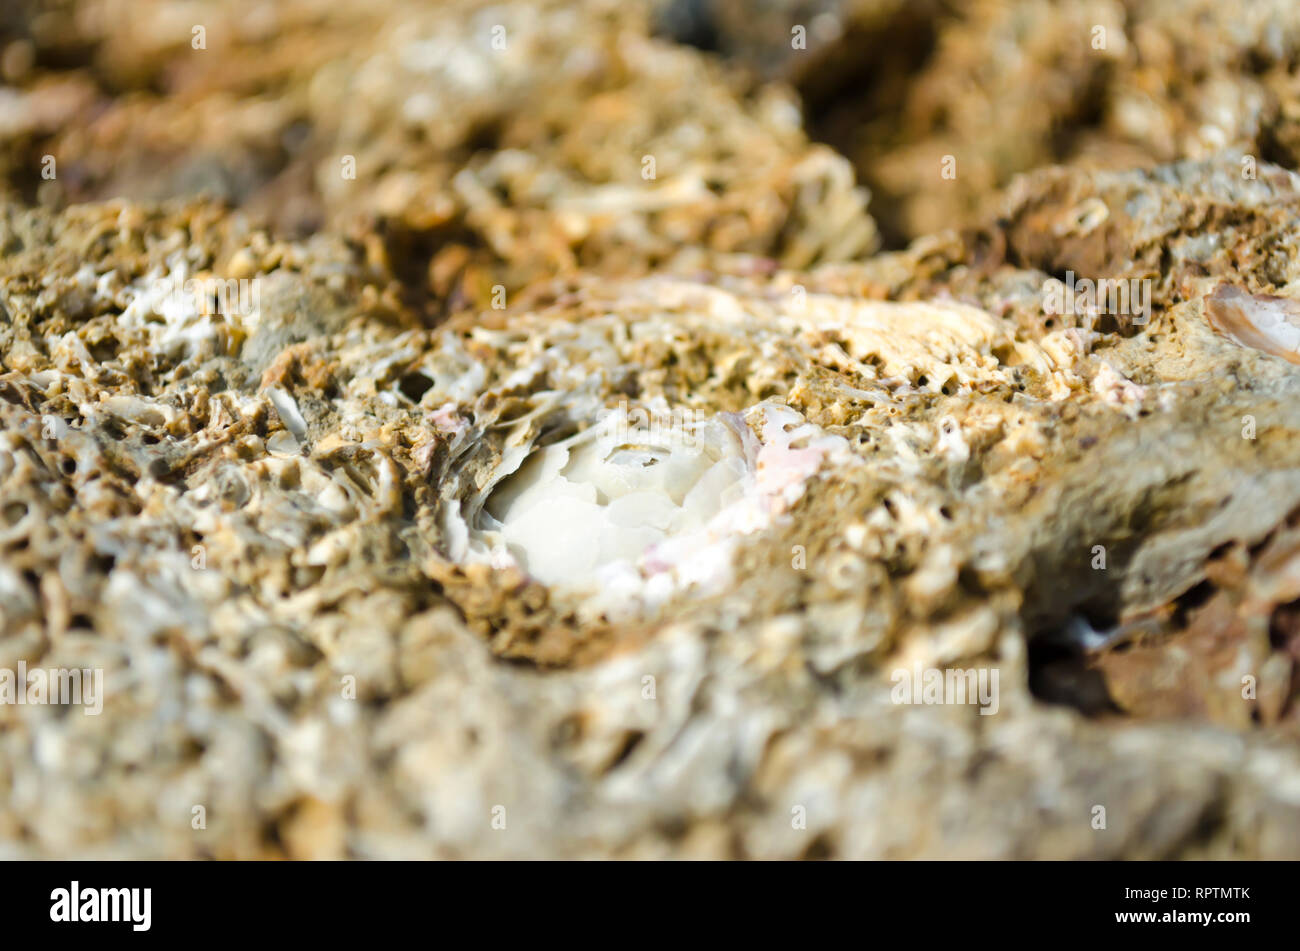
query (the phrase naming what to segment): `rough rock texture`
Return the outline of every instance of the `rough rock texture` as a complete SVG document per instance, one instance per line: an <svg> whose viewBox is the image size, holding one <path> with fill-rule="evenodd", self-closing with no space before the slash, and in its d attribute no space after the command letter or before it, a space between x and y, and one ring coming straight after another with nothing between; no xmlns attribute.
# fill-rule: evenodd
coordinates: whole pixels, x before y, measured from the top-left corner
<svg viewBox="0 0 1300 951"><path fill-rule="evenodd" d="M167 0L133 2L131 18L114 17L117 0L88 0L59 22L55 11L34 20L34 37L10 45L44 52L43 39L82 29L90 69L33 75L0 103L0 133L15 157L10 186L54 202L109 197L156 199L206 191L268 217L282 230L307 232L323 224L348 232L401 274L413 294L446 309L488 304L494 283L515 290L535 278L584 267L629 272L715 251L764 254L793 266L848 259L876 248L876 231L846 159L804 137L798 100L784 87L756 85L740 73L649 35L641 5L605 2L387 4L248 0L180 4ZM35 174L48 153L64 172L50 183Z"/></svg>
<svg viewBox="0 0 1300 951"><path fill-rule="evenodd" d="M103 668L104 708L0 704L0 855L7 857L1294 857L1300 854L1300 462L1299 177L1262 161L1251 178L1232 154L1130 170L1051 167L1015 180L970 231L937 230L900 251L869 256L875 232L845 163L762 104L789 101L776 85L731 92L718 61L649 33L662 7L490 7L484 18L340 3L213 7L208 50L187 53L191 4L140 61L107 3L82 2L0 22L10 103L65 83L68 113L17 127L0 218L0 666ZM539 582L506 523L540 466L577 446L642 453L646 465L692 465L689 428L735 476L675 544L666 519L653 546L592 585ZM900 704L896 670L996 669L993 704ZM166 196L193 191L169 171L212 160L251 176L222 200L120 198L63 207L68 198L133 193L131 156ZM241 114L271 138L301 127L303 144L261 167L257 149L210 126L161 147L186 101L213 124ZM649 498L615 509L602 474L575 465L559 489L634 532L663 507ZM1044 289L1066 278L1136 282L1128 307L1047 308ZM469 39L501 15L521 57L516 75ZM637 412L677 427L670 438L634 425L624 445L600 435ZM60 177L28 190L45 148L58 149ZM254 198L276 203L316 209L290 226ZM448 119L392 118L422 96ZM1030 17L1039 5L988 5L969 14ZM339 153L355 148L358 178L333 180ZM226 21L247 34L209 65ZM144 23L166 24L173 4L140 2ZM658 181L640 177L642 148L657 156ZM467 98L464 79L505 68ZM743 62L746 39L713 43ZM343 87L369 104L339 109Z"/></svg>
<svg viewBox="0 0 1300 951"><path fill-rule="evenodd" d="M874 194L873 211L894 245L938 229L975 223L998 209L997 191L1015 175L1051 163L1121 169L1224 154L1238 161L1247 156L1295 167L1299 158L1296 61L1300 55L1300 10L1288 0L1225 3L1218 0L968 0L961 2L874 0L665 0L657 6L663 31L702 46L718 49L762 75L792 81L807 101L811 133L849 155ZM802 25L806 33L804 49L793 48L791 30ZM943 177L945 156L955 162L955 176Z"/></svg>

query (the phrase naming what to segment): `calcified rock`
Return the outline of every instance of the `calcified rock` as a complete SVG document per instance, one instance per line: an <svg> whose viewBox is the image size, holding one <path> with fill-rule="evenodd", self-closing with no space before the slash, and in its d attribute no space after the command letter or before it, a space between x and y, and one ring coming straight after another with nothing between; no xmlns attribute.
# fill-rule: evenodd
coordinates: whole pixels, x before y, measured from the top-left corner
<svg viewBox="0 0 1300 951"><path fill-rule="evenodd" d="M104 668L103 714L0 706L0 771L12 792L0 807L6 855L398 856L1286 856L1300 851L1291 528L1281 526L1300 501L1292 434L1300 425L1295 367L1216 332L1203 302L1233 260L1259 260L1294 228L1295 189L1275 172L1237 196L1207 187L1222 170L1208 164L1135 179L1061 173L1025 183L1010 199L1002 227L968 240L944 234L901 254L806 272L770 271L738 258L714 273L618 278L587 275L536 285L509 307L423 328L395 298L389 279L344 241L280 242L214 207L87 206L59 215L8 208L0 221L0 419L0 611L3 664ZM1009 266L996 249L1094 278L1144 272L1148 242L1173 249L1165 270L1155 254L1151 321L1138 327L1042 313L1045 273ZM894 703L894 670L996 667L998 710ZM256 281L245 313L173 293L178 278L229 279ZM1215 242L1195 241L1185 206L1211 201L1235 209ZM1095 234L1031 229L1031 222L1072 219L1081 200L1105 203ZM1274 291L1261 269L1236 280ZM1107 830L1093 829L1094 806L1107 807Z"/></svg>
<svg viewBox="0 0 1300 951"><path fill-rule="evenodd" d="M1300 369L1288 359L1300 283L1300 178L1256 157L1293 157L1295 13L1285 3L1175 17L1168 4L918 3L708 4L724 54L801 84L821 133L846 132L898 235L973 221L874 258L875 224L845 158L809 141L793 94L650 32L665 3L190 2L136 0L126 18L107 0L59 0L34 17L0 15L0 179L11 198L0 209L0 667L102 669L103 712L0 703L0 854L7 856L1295 857L1300 854L1298 643ZM1049 298L1062 275L1139 294ZM1211 153L1221 158L1126 171L1082 171ZM998 685L988 702L946 690L957 682ZM208 189L229 202L139 203ZM1012 172L1058 158L1071 163L995 187ZM808 17L807 51L793 45L787 17Z"/></svg>
<svg viewBox="0 0 1300 951"><path fill-rule="evenodd" d="M956 4L917 0L773 0L758 6L735 0L661 1L664 7L690 9L715 26L714 45L762 72L775 72L797 83L808 105L812 137L831 143L851 159L874 194L873 211L886 234L897 242L945 228L978 224L998 207L998 190L1022 172L1055 164L1119 170L1225 155L1247 174L1264 158L1294 168L1300 156L1293 63L1300 48L1300 10L1289 0L1266 0L1229 4L1211 0L1087 0L1063 5L1050 0L988 0ZM806 27L806 52L791 49L791 29L798 23Z"/></svg>
<svg viewBox="0 0 1300 951"><path fill-rule="evenodd" d="M207 192L271 219L282 232L307 233L323 225L363 243L372 265L394 270L407 284L408 295L447 311L489 306L495 284L515 290L536 279L581 269L629 273L676 265L694 269L716 252L768 255L792 267L850 259L877 247L876 228L847 160L803 134L799 101L788 88L752 83L736 71L651 35L645 4L608 0L517 0L488 4L475 0L319 3L315 0L197 0L180 15L171 0L132 0L133 16L118 15L116 0L82 0L77 9L52 10L33 27L32 44L54 43L50 33L81 37L87 70L31 76L0 105L0 139L15 158L0 157L12 193L39 191L48 203L108 198L159 199ZM39 177L45 154L66 172L51 181ZM193 24L205 26L204 48L194 49Z"/></svg>
<svg viewBox="0 0 1300 951"><path fill-rule="evenodd" d="M579 615L592 615L643 601L658 606L669 593L688 586L718 596L728 587L733 550L743 537L768 529L800 499L809 480L827 466L854 469L864 465L843 436L828 436L821 426L902 417L921 394L967 394L1030 374L1058 398L1077 379L1033 343L1016 341L986 312L952 303L903 305L810 294L786 277L771 285L740 282L734 291L665 278L582 288L573 303L515 316L498 329L460 320L438 334L422 366L429 384L420 403L450 416L453 443L443 471L432 472L444 500L441 517L450 559L522 567L546 582L585 578L597 583L604 596L583 602ZM901 474L919 471L918 449L964 465L971 453L958 422L944 418L914 431L901 419L877 450L878 464ZM661 421L643 433L627 425L628 407L649 421ZM454 401L469 379L481 392L472 403ZM1017 418L1015 410L993 411L983 426ZM819 426L800 414L818 403ZM690 378L712 375L709 366L728 368L718 380Z"/></svg>

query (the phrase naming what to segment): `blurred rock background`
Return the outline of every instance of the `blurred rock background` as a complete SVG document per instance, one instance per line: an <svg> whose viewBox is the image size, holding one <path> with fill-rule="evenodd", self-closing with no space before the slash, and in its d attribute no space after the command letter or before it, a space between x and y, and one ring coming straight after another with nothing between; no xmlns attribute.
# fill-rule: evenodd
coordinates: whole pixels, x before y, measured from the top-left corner
<svg viewBox="0 0 1300 951"><path fill-rule="evenodd" d="M30 199L40 187L39 158L51 153L63 164L62 200L216 193L301 232L357 214L382 217L400 242L431 243L450 235L512 257L510 231L543 229L547 239L520 273L607 257L583 246L620 240L586 230L594 210L560 212L564 190L626 182L640 174L639 154L653 153L674 185L661 208L636 213L666 218L654 256L671 255L668 245L698 238L711 247L776 255L795 265L842 258L874 247L875 236L835 163L804 140L827 143L851 161L887 246L897 247L922 234L969 224L994 210L997 190L1018 173L1057 162L1093 168L1142 167L1229 151L1292 167L1300 160L1300 89L1295 72L1300 16L1287 0L1228 4L1207 0L946 0L640 0L634 3L524 4L230 0L15 0L0 21L0 73L9 86L0 102L5 187ZM343 189L335 172L342 154L357 154L363 188ZM790 248L789 233L809 214L818 218L818 241ZM519 44L494 61L489 32L499 23ZM933 172L947 155L956 159L957 178L936 187ZM600 195L605 210L629 212L613 187ZM496 192L514 212L501 214L480 191ZM193 29L202 26L207 55L195 55ZM694 212L708 204L706 236Z"/></svg>

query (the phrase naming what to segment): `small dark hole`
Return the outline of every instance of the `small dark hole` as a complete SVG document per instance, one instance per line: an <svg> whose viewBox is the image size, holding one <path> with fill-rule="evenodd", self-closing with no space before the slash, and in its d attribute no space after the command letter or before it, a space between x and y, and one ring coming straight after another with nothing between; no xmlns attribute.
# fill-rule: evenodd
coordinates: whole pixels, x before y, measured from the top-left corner
<svg viewBox="0 0 1300 951"><path fill-rule="evenodd" d="M418 372L405 375L399 382L399 391L413 402L418 403L422 397L433 385L433 380L424 374Z"/></svg>
<svg viewBox="0 0 1300 951"><path fill-rule="evenodd" d="M626 733L622 740L619 750L611 762L607 772L615 770L626 761L645 737L645 732L637 730L631 730Z"/></svg>

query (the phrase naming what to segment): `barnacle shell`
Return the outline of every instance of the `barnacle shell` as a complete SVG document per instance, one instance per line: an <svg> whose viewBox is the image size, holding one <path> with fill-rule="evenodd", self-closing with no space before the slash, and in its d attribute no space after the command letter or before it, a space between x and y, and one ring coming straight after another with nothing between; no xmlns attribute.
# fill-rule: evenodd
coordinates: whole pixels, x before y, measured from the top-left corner
<svg viewBox="0 0 1300 951"><path fill-rule="evenodd" d="M1215 329L1239 344L1300 364L1300 301L1272 295L1250 293L1234 285L1221 284L1206 298L1205 307L1209 322Z"/></svg>

